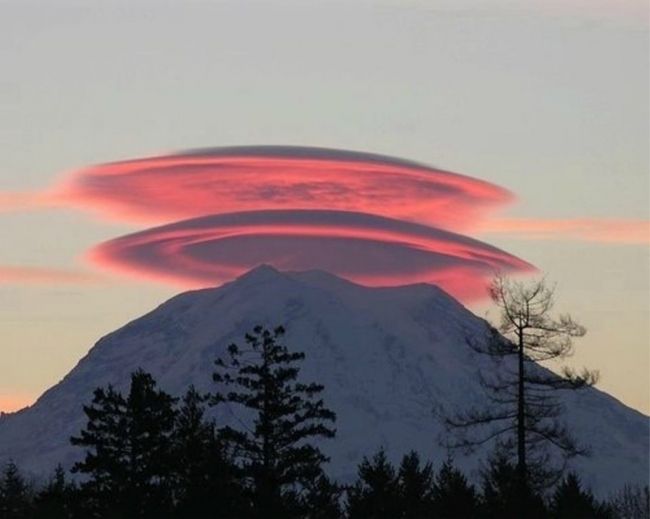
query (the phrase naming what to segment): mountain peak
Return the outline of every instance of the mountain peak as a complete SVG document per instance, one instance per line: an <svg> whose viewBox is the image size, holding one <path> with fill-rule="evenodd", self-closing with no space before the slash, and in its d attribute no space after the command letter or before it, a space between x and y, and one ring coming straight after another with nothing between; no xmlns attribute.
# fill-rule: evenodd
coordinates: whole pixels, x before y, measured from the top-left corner
<svg viewBox="0 0 650 519"><path fill-rule="evenodd" d="M281 272L274 267L268 264L261 264L240 275L236 280L245 280L243 279L252 280L263 280L280 276L282 276Z"/></svg>
<svg viewBox="0 0 650 519"><path fill-rule="evenodd" d="M300 375L304 381L324 384L324 399L337 416L337 438L321 445L331 459L330 474L344 483L354 479L357 463L383 446L393 462L413 448L435 463L443 463L446 452L433 441L444 431L431 412L442 405L460 409L486 400L477 378L477 369L490 363L465 345L467 337L484 337L487 324L435 285L419 284L394 287L366 287L324 271L284 272L263 263L223 286L179 294L157 308L101 339L64 379L41 396L33 406L0 419L0 463L12 458L26 471L41 476L50 472L60 462L67 468L80 459L80 451L68 442L84 425L83 404L87 404L95 387L111 385L123 392L128 387L131 372L141 368L153 375L165 391L181 396L192 383L202 392L215 391L212 379L214 360L227 354L228 344L237 343L256 325L285 326L287 347L305 353ZM648 419L592 388L563 400L569 425L579 439L592 446L594 457L576 461L572 467L591 477L585 482L601 493L615 490L620 481L612 475L624 473L630 482L646 481L648 469ZM223 426L246 418L229 412L213 417ZM457 461L468 474L477 470L476 458ZM602 427L592 427L607 417Z"/></svg>

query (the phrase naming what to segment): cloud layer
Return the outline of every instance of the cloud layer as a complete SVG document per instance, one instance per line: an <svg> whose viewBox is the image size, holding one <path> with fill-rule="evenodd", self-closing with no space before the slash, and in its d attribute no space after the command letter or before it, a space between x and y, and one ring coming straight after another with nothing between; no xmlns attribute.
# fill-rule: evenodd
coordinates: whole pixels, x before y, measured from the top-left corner
<svg viewBox="0 0 650 519"><path fill-rule="evenodd" d="M484 296L486 282L497 271L522 272L534 269L531 265L501 250L476 240L446 231L422 225L363 213L323 210L270 210L206 216L150 229L103 243L90 252L91 260L104 267L137 276L176 283L186 286L211 286L230 279L262 263L268 263L285 270L322 269L366 285L383 286L420 282L434 283L458 297L465 299Z"/></svg>
<svg viewBox="0 0 650 519"><path fill-rule="evenodd" d="M534 270L530 264L488 244L451 232L499 232L508 228L523 232L515 220L490 227L490 212L513 200L512 193L491 183L403 159L353 151L307 147L277 146L249 146L205 149L97 165L68 174L50 190L34 193L0 193L0 207L9 210L61 207L89 210L108 220L165 224L95 246L87 255L99 267L159 282L167 282L189 287L209 286L228 280L264 262L289 270L322 269L366 285L395 285L419 282L436 283L463 301L483 297L487 280L497 271L516 273ZM52 269L13 268L0 269L0 281L45 282L87 281L85 276Z"/></svg>
<svg viewBox="0 0 650 519"><path fill-rule="evenodd" d="M465 229L491 209L512 200L512 196L507 190L484 181L400 159L373 154L330 149L274 146L243 147L206 149L172 155L105 164L74 172L63 184L53 191L51 197L66 205L73 205L98 211L104 218L160 223L196 216L261 209L324 209L358 211L430 224L449 229Z"/></svg>

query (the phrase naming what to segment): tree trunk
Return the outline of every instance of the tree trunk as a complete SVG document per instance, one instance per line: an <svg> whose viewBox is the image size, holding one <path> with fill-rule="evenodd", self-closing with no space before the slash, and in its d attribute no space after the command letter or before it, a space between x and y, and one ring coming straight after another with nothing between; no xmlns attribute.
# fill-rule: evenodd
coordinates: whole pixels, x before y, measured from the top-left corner
<svg viewBox="0 0 650 519"><path fill-rule="evenodd" d="M524 351L523 330L518 330L518 382L517 405L517 462L518 484L518 496L520 517L524 517L525 509L525 496L528 489L526 453L525 395L524 388Z"/></svg>

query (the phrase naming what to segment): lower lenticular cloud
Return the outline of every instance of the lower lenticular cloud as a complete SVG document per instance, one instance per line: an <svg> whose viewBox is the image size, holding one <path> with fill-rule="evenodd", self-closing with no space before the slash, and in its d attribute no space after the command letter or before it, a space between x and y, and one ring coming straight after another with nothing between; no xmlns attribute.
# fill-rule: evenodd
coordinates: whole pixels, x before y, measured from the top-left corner
<svg viewBox="0 0 650 519"><path fill-rule="evenodd" d="M230 279L262 263L269 263L278 268L289 270L322 269L366 285L396 285L418 282L434 283L456 296L465 300L484 296L486 281L497 271L524 272L532 269L531 265L501 250L476 240L431 227L363 213L325 210L270 210L205 216L150 229L103 243L91 251L90 258L99 265L133 275L190 287L210 286Z"/></svg>
<svg viewBox="0 0 650 519"><path fill-rule="evenodd" d="M108 218L132 221L163 222L211 214L263 209L322 209L359 211L431 224L448 229L464 229L490 209L510 201L512 197L507 190L484 181L400 159L374 154L331 149L282 146L250 146L246 147L216 148L99 165L78 171L52 192L52 197L64 204L90 208Z"/></svg>

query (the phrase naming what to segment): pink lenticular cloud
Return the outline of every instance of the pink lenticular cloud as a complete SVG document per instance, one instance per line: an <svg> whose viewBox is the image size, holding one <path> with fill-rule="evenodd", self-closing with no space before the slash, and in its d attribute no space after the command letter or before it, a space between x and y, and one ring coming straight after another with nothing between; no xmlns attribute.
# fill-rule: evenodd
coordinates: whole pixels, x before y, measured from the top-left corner
<svg viewBox="0 0 650 519"><path fill-rule="evenodd" d="M650 224L649 220L619 219L542 219L521 218L517 219L495 219L486 221L478 226L478 233L498 233L507 234L521 239L542 240L565 240L625 244L650 244Z"/></svg>
<svg viewBox="0 0 650 519"><path fill-rule="evenodd" d="M496 271L523 272L534 270L531 265L501 250L476 240L439 229L408 222L355 212L316 210L271 210L213 215L183 221L143 231L103 243L90 252L90 259L98 265L138 277L196 288L214 285L232 278L262 263L268 263L282 270L322 269L366 285L383 286L422 282L435 283L457 297L467 300L485 296L485 285Z"/></svg>
<svg viewBox="0 0 650 519"><path fill-rule="evenodd" d="M91 209L110 219L163 223L179 219L212 214L263 209L323 209L361 211L454 229L466 228L490 210L510 201L513 197L507 190L484 181L400 159L373 154L331 149L279 146L252 146L248 147L218 148L99 165L78 171L52 192L52 197L64 204Z"/></svg>
<svg viewBox="0 0 650 519"><path fill-rule="evenodd" d="M488 244L448 231L456 230L506 234L527 239L564 239L622 243L649 243L647 220L560 220L487 218L490 211L514 199L507 190L484 181L397 158L342 150L281 146L252 146L211 149L98 165L75 172L52 189L39 193L0 193L0 211L59 206L93 210L108 219L136 222L157 222L165 225L105 242L90 250L89 257L98 266L141 278L188 287L206 287L227 281L264 262L284 270L322 269L372 287L422 282L435 283L465 302L486 296L485 286L496 271L517 273L535 270L530 264ZM0 283L85 283L97 279L89 274L48 268L0 267Z"/></svg>
<svg viewBox="0 0 650 519"><path fill-rule="evenodd" d="M487 182L402 159L375 154L343 150L289 146L242 146L199 150L92 166L73 173L49 190L34 193L16 192L0 192L0 212L60 207L92 210L105 218L137 223L163 223L202 215L263 209L326 209L359 211L428 224L448 230L508 234L518 238L540 240L567 239L620 244L648 242L648 221L636 219L539 219L493 218L489 212L515 199L509 191Z"/></svg>

